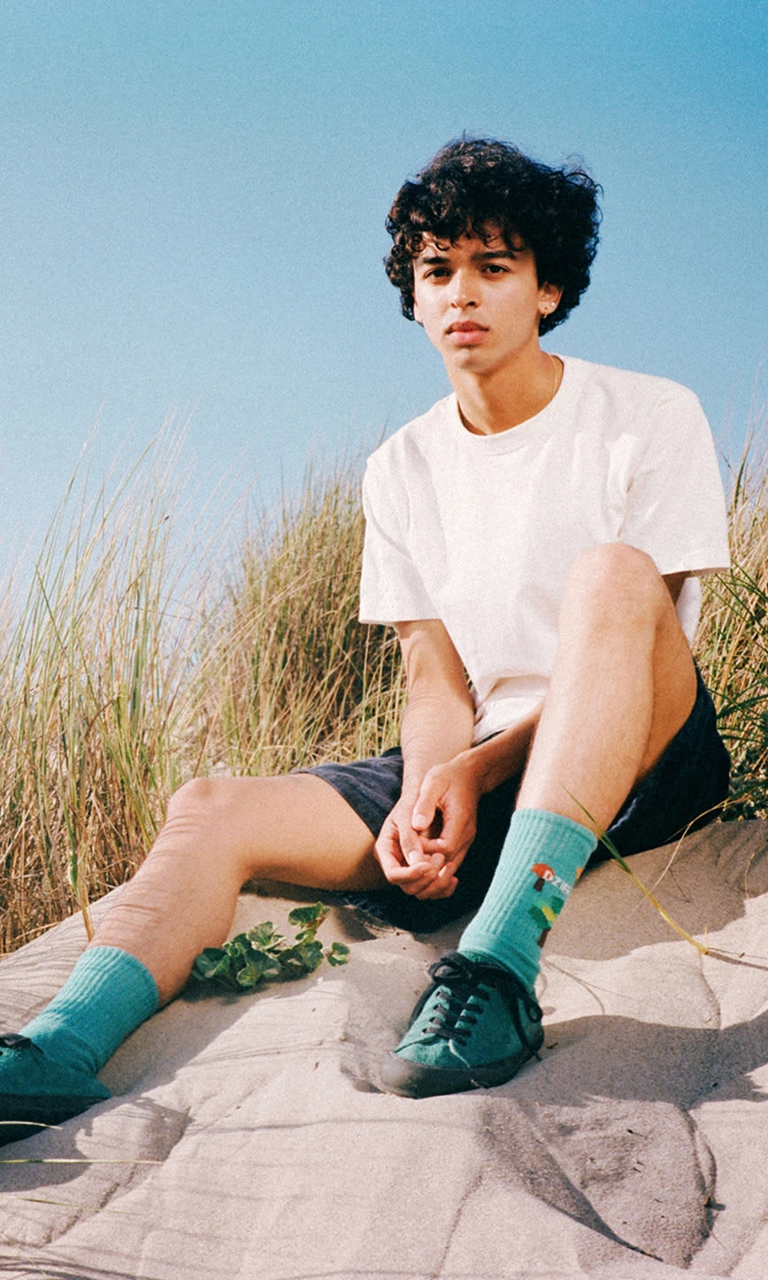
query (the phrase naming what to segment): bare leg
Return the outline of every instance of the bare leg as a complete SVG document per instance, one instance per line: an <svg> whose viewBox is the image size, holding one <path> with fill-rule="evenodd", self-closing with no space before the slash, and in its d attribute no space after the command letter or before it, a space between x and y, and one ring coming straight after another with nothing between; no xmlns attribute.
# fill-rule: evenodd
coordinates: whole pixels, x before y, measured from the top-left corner
<svg viewBox="0 0 768 1280"><path fill-rule="evenodd" d="M369 829L332 787L313 774L271 778L197 779L185 784L171 799L167 820L142 867L97 930L93 945L117 947L133 954L150 970L157 984L162 1005L172 998L185 984L195 958L204 947L221 945L230 927L240 888L252 878L275 879L322 889L377 887L384 878L372 854L373 840Z"/></svg>
<svg viewBox="0 0 768 1280"><path fill-rule="evenodd" d="M695 674L688 644L680 628L668 590L649 557L629 547L612 545L594 549L578 560L570 576L562 610L560 642L550 690L536 735L517 807L549 810L586 824L583 805L601 827L609 824L638 778L650 768L688 716L695 697ZM182 988L196 955L205 946L221 944L230 926L239 889L249 878L271 878L319 888L369 888L383 884L383 876L372 854L373 839L367 827L331 787L309 774L282 778L196 780L183 786L171 801L168 820L142 868L98 930L94 943L121 948L138 957L153 974L164 1003Z"/></svg>
<svg viewBox="0 0 768 1280"><path fill-rule="evenodd" d="M648 555L621 543L597 547L578 558L570 574L561 610L558 647L553 673L518 800L518 809L546 809L594 828L607 828L638 780L649 771L689 716L696 698L696 677L690 648L680 625L669 590Z"/></svg>
<svg viewBox="0 0 768 1280"><path fill-rule="evenodd" d="M533 996L543 944L596 843L586 808L599 828L607 828L636 783L653 765L690 714L696 695L695 667L667 586L646 554L621 545L605 545L578 558L569 574L559 622L559 639L551 682L534 739L516 810L492 882L477 914L461 935L458 954L446 956L400 1044L382 1063L382 1081L393 1092L416 1097L500 1084L511 1078L542 1045L541 1010Z"/></svg>

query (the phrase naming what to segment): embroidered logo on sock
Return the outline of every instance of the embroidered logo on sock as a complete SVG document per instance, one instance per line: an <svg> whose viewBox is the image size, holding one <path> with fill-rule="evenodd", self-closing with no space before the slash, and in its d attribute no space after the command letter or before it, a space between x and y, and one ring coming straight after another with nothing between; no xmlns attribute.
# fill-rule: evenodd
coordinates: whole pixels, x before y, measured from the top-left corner
<svg viewBox="0 0 768 1280"><path fill-rule="evenodd" d="M536 862L531 869L533 875L537 877L533 887L534 891L542 895L540 902L529 909L529 915L541 930L536 945L543 947L550 930L572 890L572 886L556 874L554 870L546 864ZM576 875L576 880L581 872L580 867ZM543 895L546 888L549 892Z"/></svg>
<svg viewBox="0 0 768 1280"><path fill-rule="evenodd" d="M543 947L552 926L565 903L565 899L552 893L548 901L543 901L539 904L529 909L529 915L541 930L537 943L538 947Z"/></svg>
<svg viewBox="0 0 768 1280"><path fill-rule="evenodd" d="M572 886L556 874L552 868L546 864L540 863L535 863L531 869L532 873L537 877L536 881L533 887L536 892L541 892L547 883L559 889L565 899L568 897L572 890Z"/></svg>

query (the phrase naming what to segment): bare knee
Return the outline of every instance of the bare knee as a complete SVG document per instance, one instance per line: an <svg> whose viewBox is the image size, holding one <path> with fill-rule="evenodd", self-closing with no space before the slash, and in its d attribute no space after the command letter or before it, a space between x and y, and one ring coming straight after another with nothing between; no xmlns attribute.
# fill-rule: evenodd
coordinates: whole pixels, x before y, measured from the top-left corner
<svg viewBox="0 0 768 1280"><path fill-rule="evenodd" d="M609 616L620 617L624 623L634 620L652 621L658 618L660 612L671 607L671 598L652 558L641 550L626 544L614 542L596 546L580 554L571 565L568 576L564 603L566 607L595 608Z"/></svg>
<svg viewBox="0 0 768 1280"><path fill-rule="evenodd" d="M214 779L202 777L194 777L183 784L173 793L168 806L168 819L186 815L205 818L225 809L227 805L226 792L229 779Z"/></svg>
<svg viewBox="0 0 768 1280"><path fill-rule="evenodd" d="M242 879L246 879L249 873L248 833L242 829L240 818L241 796L237 779L197 777L185 782L172 796L169 802L166 821L158 841L159 846L177 851L193 850L197 856L206 853L220 864L225 860L235 868L242 863Z"/></svg>

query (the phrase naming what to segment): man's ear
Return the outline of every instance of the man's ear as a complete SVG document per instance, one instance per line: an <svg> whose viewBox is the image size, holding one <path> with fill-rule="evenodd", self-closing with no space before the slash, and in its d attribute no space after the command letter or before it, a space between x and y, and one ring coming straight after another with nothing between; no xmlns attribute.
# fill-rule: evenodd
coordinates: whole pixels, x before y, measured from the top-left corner
<svg viewBox="0 0 768 1280"><path fill-rule="evenodd" d="M540 297L542 302L548 303L550 312L554 311L559 304L562 297L563 291L562 286L556 286L546 282L540 286Z"/></svg>
<svg viewBox="0 0 768 1280"><path fill-rule="evenodd" d="M414 298L412 305L413 317L418 324L422 324L420 317L418 304Z"/></svg>

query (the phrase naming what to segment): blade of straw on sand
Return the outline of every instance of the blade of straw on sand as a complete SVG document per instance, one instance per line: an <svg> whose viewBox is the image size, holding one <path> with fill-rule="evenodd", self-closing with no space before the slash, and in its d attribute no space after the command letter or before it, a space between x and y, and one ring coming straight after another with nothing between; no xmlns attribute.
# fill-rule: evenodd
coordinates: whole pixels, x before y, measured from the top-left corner
<svg viewBox="0 0 768 1280"><path fill-rule="evenodd" d="M0 1159L0 1164L58 1164L73 1165L77 1164L98 1165L117 1165L130 1164L155 1165L164 1163L158 1160L104 1159L70 1158L6 1158Z"/></svg>
<svg viewBox="0 0 768 1280"><path fill-rule="evenodd" d="M569 796L578 806L594 827L599 839L611 856L631 879L655 908L667 924L702 955L708 954L709 948L699 942L675 921L640 880L619 852L605 831L595 821L586 808L568 791Z"/></svg>
<svg viewBox="0 0 768 1280"><path fill-rule="evenodd" d="M136 1212L107 1209L99 1205L91 1205L68 1201L61 1201L47 1198L26 1196L17 1196L13 1198L26 1202L42 1204L97 1213L101 1215L141 1217L142 1215Z"/></svg>

